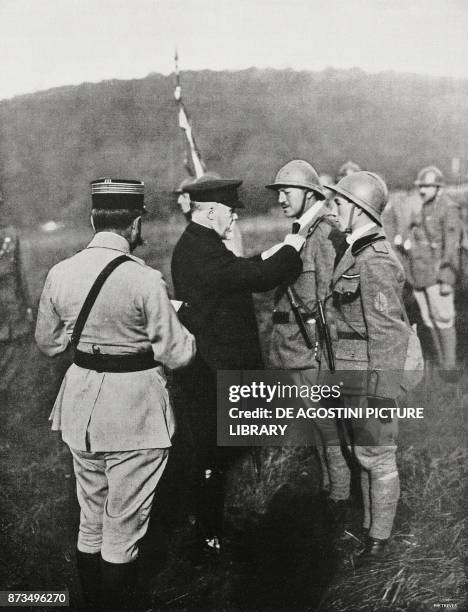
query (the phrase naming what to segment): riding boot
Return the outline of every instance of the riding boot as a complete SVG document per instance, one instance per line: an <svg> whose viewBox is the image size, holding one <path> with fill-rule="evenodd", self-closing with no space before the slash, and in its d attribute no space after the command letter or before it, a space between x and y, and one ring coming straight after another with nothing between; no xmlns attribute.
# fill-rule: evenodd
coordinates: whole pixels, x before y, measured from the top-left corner
<svg viewBox="0 0 468 612"><path fill-rule="evenodd" d="M102 585L103 609L107 612L123 611L127 612L135 609L135 589L137 577L137 561L133 561L128 563L112 563L101 559Z"/></svg>
<svg viewBox="0 0 468 612"><path fill-rule="evenodd" d="M77 567L82 591L85 610L97 611L101 609L101 576L100 561L101 557L100 553L85 553L77 549L76 553Z"/></svg>

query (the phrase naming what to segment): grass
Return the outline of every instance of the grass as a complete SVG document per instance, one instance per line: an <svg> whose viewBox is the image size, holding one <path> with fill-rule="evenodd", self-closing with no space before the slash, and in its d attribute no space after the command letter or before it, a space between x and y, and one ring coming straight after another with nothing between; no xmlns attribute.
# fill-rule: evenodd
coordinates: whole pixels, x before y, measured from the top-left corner
<svg viewBox="0 0 468 612"><path fill-rule="evenodd" d="M146 546L155 560L149 567L148 581L152 590L156 609L199 610L329 610L333 612L369 610L432 610L441 603L456 603L463 610L465 591L463 555L466 546L464 500L467 458L461 409L467 397L468 379L466 372L459 386L444 384L433 373L413 394L414 405L424 405L427 419L415 425L416 429L402 430L399 454L402 493L394 533L387 560L369 571L354 570L353 557L359 542L350 537L336 551L324 537L323 508L316 499L320 478L315 454L308 448L262 448L262 470L258 476L249 452L240 457L228 475L226 514L233 551L216 564L205 562L196 566L187 556L187 531L170 516L177 510L172 506L164 514L164 499L159 501L159 518ZM78 517L71 463L68 451L55 433L50 432L47 419L67 363L67 357L48 360L31 344L17 353L18 373L8 401L1 409L0 451L2 455L0 517L0 589L71 589L72 608L76 608L79 592L73 558ZM24 249L32 295L37 299L48 267L86 245L92 233L70 228L55 234L30 234ZM148 245L140 255L163 272L170 285L169 255L184 226L179 219L163 226L153 222L146 227ZM289 225L282 218L266 217L241 222L247 255L280 241ZM267 347L271 293L255 297L264 351ZM360 513L357 507L352 520L357 527ZM183 447L175 449L184 462Z"/></svg>

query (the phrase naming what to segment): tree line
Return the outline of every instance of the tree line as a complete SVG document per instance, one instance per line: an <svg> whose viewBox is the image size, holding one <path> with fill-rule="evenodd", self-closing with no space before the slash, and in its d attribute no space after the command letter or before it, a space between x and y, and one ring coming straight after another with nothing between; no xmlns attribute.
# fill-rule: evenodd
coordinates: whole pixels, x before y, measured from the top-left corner
<svg viewBox="0 0 468 612"><path fill-rule="evenodd" d="M358 69L315 72L253 68L241 71L196 71L182 74L183 95L192 120L197 141L208 169L244 179L242 196L251 211L263 212L273 201L263 186L272 180L277 169L292 158L306 158L322 172L334 175L341 164L348 159L381 173L392 188L408 188L421 166L436 162L449 175L452 157L459 157L466 165L468 158L468 80L441 78L392 73L368 74ZM4 195L7 214L14 224L33 226L52 218L75 222L84 218L89 208L89 181L104 175L142 178L146 183L147 202L149 210L167 217L174 209L173 189L186 175L183 166L183 143L177 121L177 110L173 95L175 77L152 74L143 79L122 81L114 80L63 87L0 101L0 188Z"/></svg>

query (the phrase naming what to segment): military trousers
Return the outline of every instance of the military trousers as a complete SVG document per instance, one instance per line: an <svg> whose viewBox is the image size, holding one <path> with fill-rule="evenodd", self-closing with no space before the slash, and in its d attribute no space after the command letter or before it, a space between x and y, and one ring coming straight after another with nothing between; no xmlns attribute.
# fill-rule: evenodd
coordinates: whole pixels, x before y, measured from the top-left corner
<svg viewBox="0 0 468 612"><path fill-rule="evenodd" d="M439 290L439 285L434 285L421 290L414 290L414 295L419 307L423 322L428 328L447 329L453 327L455 319L454 294L445 295L441 296Z"/></svg>
<svg viewBox="0 0 468 612"><path fill-rule="evenodd" d="M73 458L78 500L80 507L80 522L77 548L82 552L91 554L100 552L103 559L111 563L130 563L138 557L138 542L146 533L156 488L166 466L169 451L167 448L112 452L89 452L70 448Z"/></svg>
<svg viewBox="0 0 468 612"><path fill-rule="evenodd" d="M398 423L395 419L386 421L382 421L376 417L367 419L350 419L342 422L348 442L350 451L354 456L361 469L360 476L363 507L363 527L369 530L370 537L380 539L386 539L390 537L396 512L400 491L398 469L396 459ZM368 398L362 397L345 398L343 403L348 407L365 406Z"/></svg>

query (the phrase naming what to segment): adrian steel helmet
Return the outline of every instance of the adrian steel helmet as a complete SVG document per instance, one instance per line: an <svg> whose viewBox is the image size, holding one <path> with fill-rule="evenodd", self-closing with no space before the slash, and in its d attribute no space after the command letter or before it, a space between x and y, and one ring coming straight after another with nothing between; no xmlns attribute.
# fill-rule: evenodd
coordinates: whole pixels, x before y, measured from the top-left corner
<svg viewBox="0 0 468 612"><path fill-rule="evenodd" d="M444 178L443 174L440 169L434 166L429 166L420 170L417 176L417 178L414 184L417 186L435 186L439 187L444 185Z"/></svg>
<svg viewBox="0 0 468 612"><path fill-rule="evenodd" d="M381 215L384 209L388 199L388 189L385 182L381 177L374 173L366 171L360 171L349 175L340 180L338 184L334 186L324 186L341 195L342 195L362 209L373 219L381 225Z"/></svg>
<svg viewBox="0 0 468 612"><path fill-rule="evenodd" d="M274 183L265 186L267 189L277 190L286 187L294 187L314 191L317 195L318 199L325 199L325 195L318 175L315 169L307 162L303 160L293 160L281 167L276 176Z"/></svg>
<svg viewBox="0 0 468 612"><path fill-rule="evenodd" d="M339 181L346 176L361 171L361 167L356 163L352 161L346 161L340 168L338 172L337 179L337 181Z"/></svg>

